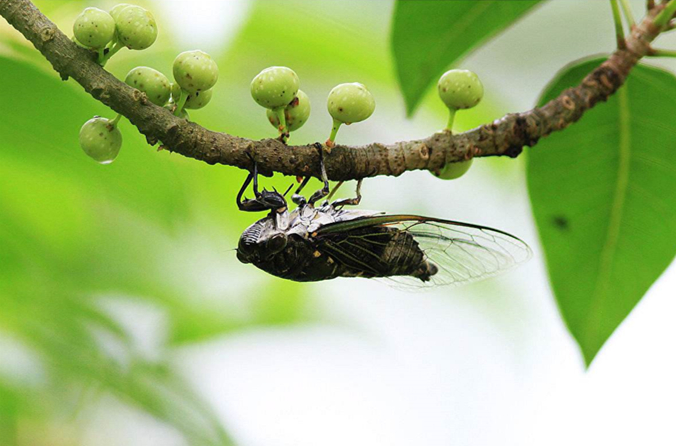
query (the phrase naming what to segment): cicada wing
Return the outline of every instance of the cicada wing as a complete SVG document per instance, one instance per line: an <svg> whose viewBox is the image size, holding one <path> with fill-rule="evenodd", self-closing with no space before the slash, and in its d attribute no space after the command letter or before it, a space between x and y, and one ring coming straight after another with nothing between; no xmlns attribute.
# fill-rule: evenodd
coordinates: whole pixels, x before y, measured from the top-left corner
<svg viewBox="0 0 676 446"><path fill-rule="evenodd" d="M494 276L528 260L532 254L528 245L518 238L500 230L461 222L407 215L386 215L358 219L349 223L350 227L382 225L394 226L412 235L423 252L426 260L435 265L438 270L427 282L408 276L398 276L386 278L385 282L397 288L425 288L433 286L470 283ZM327 227L327 231L340 230L338 226Z"/></svg>
<svg viewBox="0 0 676 446"><path fill-rule="evenodd" d="M461 284L473 282L494 276L528 260L532 254L530 248L522 240L502 231L486 227L458 222L439 220L429 220L418 222L402 222L402 229L412 234L425 254L426 259L438 268L438 272L427 282L412 283L418 286Z"/></svg>

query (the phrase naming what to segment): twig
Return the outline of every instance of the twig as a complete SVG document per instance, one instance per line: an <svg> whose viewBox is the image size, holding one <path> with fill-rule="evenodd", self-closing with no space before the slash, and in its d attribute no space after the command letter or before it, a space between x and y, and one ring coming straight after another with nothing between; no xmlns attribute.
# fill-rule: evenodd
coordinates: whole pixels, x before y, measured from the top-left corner
<svg viewBox="0 0 676 446"><path fill-rule="evenodd" d="M673 18L676 12L676 0L671 0L663 6L664 7L654 19L654 25L658 27L664 27L668 25L670 20Z"/></svg>
<svg viewBox="0 0 676 446"><path fill-rule="evenodd" d="M617 0L610 0L611 7L613 15L613 19L615 27L616 39L618 49L626 49L626 45L622 22L620 10L618 6Z"/></svg>
<svg viewBox="0 0 676 446"><path fill-rule="evenodd" d="M626 40L626 49L618 49L603 63L589 74L580 85L566 90L558 97L543 106L521 113L509 114L500 119L464 133L440 132L424 139L400 142L388 145L376 143L358 147L336 145L325 158L327 172L330 180L348 180L381 175L399 175L408 170L437 170L449 162L485 156L518 156L524 146L534 146L538 140L575 122L589 109L599 102L606 101L624 82L631 69L644 56L650 53L650 42L662 31L652 23L661 6L650 11ZM252 162L246 153L253 153L262 174L270 175L274 172L295 176L320 176L318 154L313 144L290 147L275 139L256 141L223 133L214 132L175 116L168 110L153 104L140 92L117 79L98 64L96 53L77 46L28 0L1 0L0 14L44 55L63 79L72 78L96 99L129 119L150 142L161 141L165 149L212 164L224 164L250 170Z"/></svg>
<svg viewBox="0 0 676 446"><path fill-rule="evenodd" d="M623 12L628 24L630 30L634 28L635 26L635 20L628 0L620 0L620 2Z"/></svg>

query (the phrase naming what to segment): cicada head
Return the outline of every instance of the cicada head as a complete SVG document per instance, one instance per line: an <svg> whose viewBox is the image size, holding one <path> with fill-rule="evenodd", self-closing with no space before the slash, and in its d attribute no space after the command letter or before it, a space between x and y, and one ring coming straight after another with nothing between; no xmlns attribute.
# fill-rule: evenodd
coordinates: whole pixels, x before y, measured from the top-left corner
<svg viewBox="0 0 676 446"><path fill-rule="evenodd" d="M273 215L269 216L255 223L245 230L241 236L238 244L237 253L238 259L243 263L248 263L259 264L266 261L283 250L287 244L287 236L285 232L277 226L276 221L277 216Z"/></svg>

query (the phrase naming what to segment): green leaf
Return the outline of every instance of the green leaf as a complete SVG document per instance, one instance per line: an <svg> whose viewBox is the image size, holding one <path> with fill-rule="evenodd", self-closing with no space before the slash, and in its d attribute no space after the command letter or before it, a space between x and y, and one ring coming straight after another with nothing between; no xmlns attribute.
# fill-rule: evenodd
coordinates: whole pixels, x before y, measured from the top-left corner
<svg viewBox="0 0 676 446"><path fill-rule="evenodd" d="M565 130L540 141L537 147L530 151L527 172L529 193L540 236L546 256L551 283L565 321L581 348L588 366L604 343L671 262L676 251L676 163L674 140L676 133L676 79L671 73L645 66L636 66L623 87L605 103L598 104L578 122ZM603 60L596 58L565 69L547 88L539 103L544 104L565 89L577 84Z"/></svg>
<svg viewBox="0 0 676 446"><path fill-rule="evenodd" d="M412 114L426 90L432 82L437 80L446 68L481 45L517 20L540 2L538 0L526 1L426 1L398 0L395 5L393 25L391 33L391 41L400 87L404 95L408 116Z"/></svg>

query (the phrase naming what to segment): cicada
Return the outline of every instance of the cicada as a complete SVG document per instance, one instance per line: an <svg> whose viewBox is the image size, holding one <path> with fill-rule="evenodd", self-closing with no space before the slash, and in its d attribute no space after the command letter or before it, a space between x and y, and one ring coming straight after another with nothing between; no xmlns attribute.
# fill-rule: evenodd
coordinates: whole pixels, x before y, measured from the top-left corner
<svg viewBox="0 0 676 446"><path fill-rule="evenodd" d="M272 275L299 282L321 281L341 277L387 278L404 287L421 287L464 283L480 280L497 274L527 260L532 255L528 245L518 238L500 230L473 224L415 215L388 215L380 212L346 209L346 205L357 205L361 197L358 184L356 198L325 202L319 206L314 205L329 194L329 186L322 161L324 186L307 200L299 194L309 178L305 179L291 199L298 206L290 213L285 197L289 190L282 194L276 191L259 191L256 163L237 196L238 208L245 211L269 211L268 215L253 224L242 233L237 248L237 258L244 263L250 263ZM255 198L242 200L243 193L252 181Z"/></svg>

